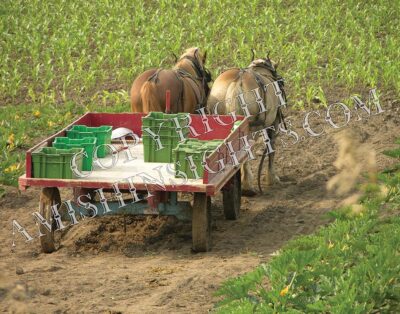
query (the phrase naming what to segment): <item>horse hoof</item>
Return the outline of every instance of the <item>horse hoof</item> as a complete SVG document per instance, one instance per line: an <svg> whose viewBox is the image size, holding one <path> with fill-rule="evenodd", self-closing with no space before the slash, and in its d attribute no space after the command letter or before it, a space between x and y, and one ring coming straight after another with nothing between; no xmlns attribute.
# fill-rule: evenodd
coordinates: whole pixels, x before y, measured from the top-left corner
<svg viewBox="0 0 400 314"><path fill-rule="evenodd" d="M279 185L281 184L281 180L280 179L276 174L275 176L267 177L266 178L264 182L265 185L268 186Z"/></svg>
<svg viewBox="0 0 400 314"><path fill-rule="evenodd" d="M257 195L257 192L255 190L249 189L242 189L242 196L252 197L253 196Z"/></svg>

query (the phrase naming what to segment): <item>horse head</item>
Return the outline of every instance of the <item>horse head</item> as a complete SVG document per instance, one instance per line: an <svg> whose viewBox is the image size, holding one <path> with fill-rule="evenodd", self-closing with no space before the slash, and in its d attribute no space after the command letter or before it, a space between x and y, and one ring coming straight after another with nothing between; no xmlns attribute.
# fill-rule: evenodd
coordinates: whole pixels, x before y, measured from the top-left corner
<svg viewBox="0 0 400 314"><path fill-rule="evenodd" d="M212 79L210 71L205 67L206 58L207 56L207 52L201 53L199 47L193 47L188 49L181 55L176 64L175 68L186 71L186 72L190 73L193 77L202 82L203 87L207 97L210 91L208 84Z"/></svg>
<svg viewBox="0 0 400 314"><path fill-rule="evenodd" d="M268 54L268 56L264 59L262 58L256 59L251 61L250 65L248 66L249 68L260 67L264 68L270 71L273 76L278 76L277 71L277 67L278 69L279 62L276 62L270 59Z"/></svg>
<svg viewBox="0 0 400 314"><path fill-rule="evenodd" d="M277 73L277 69L279 64L279 62L275 62L269 58L269 51L267 54L266 58L262 58L256 59L254 61L254 52L252 48L252 55L253 59L248 67L248 68L253 69L260 68L265 69L269 71L274 81L277 81L280 86L281 89L284 94L285 99L286 99L286 95L284 91L284 79Z"/></svg>
<svg viewBox="0 0 400 314"><path fill-rule="evenodd" d="M193 75L199 79L204 79L208 82L212 81L211 74L205 66L207 56L207 52L201 53L199 48L195 47L194 48L190 48L185 51L180 57L178 61L174 67L182 68ZM189 69L185 61L190 61L191 63Z"/></svg>

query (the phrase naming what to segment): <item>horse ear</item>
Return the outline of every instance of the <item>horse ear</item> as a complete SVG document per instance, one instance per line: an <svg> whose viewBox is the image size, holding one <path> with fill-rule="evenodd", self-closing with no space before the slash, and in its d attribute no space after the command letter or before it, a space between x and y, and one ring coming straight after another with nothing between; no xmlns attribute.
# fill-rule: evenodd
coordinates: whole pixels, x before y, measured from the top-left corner
<svg viewBox="0 0 400 314"><path fill-rule="evenodd" d="M175 59L175 63L179 62L178 61L178 58L176 54L173 52L172 53Z"/></svg>
<svg viewBox="0 0 400 314"><path fill-rule="evenodd" d="M207 51L205 51L203 57L203 61L202 59L203 66L205 64L207 56Z"/></svg>
<svg viewBox="0 0 400 314"><path fill-rule="evenodd" d="M270 51L268 51L267 54L266 59L270 60Z"/></svg>
<svg viewBox="0 0 400 314"><path fill-rule="evenodd" d="M271 62L271 64L276 71L281 61L280 57L276 63L274 60L270 60Z"/></svg>
<svg viewBox="0 0 400 314"><path fill-rule="evenodd" d="M276 63L275 61L274 67L276 71L281 61L281 58L280 57Z"/></svg>
<svg viewBox="0 0 400 314"><path fill-rule="evenodd" d="M195 48L194 55L195 58L198 58L198 54L199 50L198 48Z"/></svg>

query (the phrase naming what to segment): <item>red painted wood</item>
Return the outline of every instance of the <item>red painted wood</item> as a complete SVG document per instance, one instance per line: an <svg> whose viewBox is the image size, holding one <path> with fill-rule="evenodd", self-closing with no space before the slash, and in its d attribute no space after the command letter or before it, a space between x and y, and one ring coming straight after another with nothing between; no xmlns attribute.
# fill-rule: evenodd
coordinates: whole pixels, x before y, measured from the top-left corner
<svg viewBox="0 0 400 314"><path fill-rule="evenodd" d="M171 112L170 99L170 90L166 90L166 113L170 113Z"/></svg>
<svg viewBox="0 0 400 314"><path fill-rule="evenodd" d="M27 177L32 177L32 162L31 153L29 152L27 152L26 157L26 173Z"/></svg>
<svg viewBox="0 0 400 314"><path fill-rule="evenodd" d="M189 137L193 138L197 138L201 140L220 139L225 139L230 133L232 128L235 121L232 121L231 116L215 115L207 115L207 119L210 127L213 131L206 133L206 128L205 124L202 120L202 116L200 115L191 114L191 125L199 135L198 137L194 136L191 132ZM238 120L242 120L245 118L242 116L238 116ZM224 123L227 125L222 125L218 123L219 118L223 124Z"/></svg>
<svg viewBox="0 0 400 314"><path fill-rule="evenodd" d="M36 178L28 178L24 175L19 178L19 185L22 190L29 186L48 187L71 188L78 187L94 189L102 188L107 189L112 189L112 183L109 182L81 180L77 179L58 179ZM207 188L208 189L213 192L213 188L209 189L207 185L193 185L188 183L186 184L165 184L165 190L161 191L192 192L206 192ZM152 191L162 190L156 185L147 184L141 183L136 183L135 188L139 191L147 191L147 187ZM122 181L118 182L118 186L120 190L129 190L129 183Z"/></svg>

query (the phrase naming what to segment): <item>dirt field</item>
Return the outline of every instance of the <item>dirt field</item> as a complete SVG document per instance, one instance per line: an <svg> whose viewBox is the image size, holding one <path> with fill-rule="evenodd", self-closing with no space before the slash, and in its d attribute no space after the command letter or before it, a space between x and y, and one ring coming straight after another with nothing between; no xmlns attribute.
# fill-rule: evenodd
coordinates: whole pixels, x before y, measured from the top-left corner
<svg viewBox="0 0 400 314"><path fill-rule="evenodd" d="M266 190L264 194L251 198L242 198L241 218L237 221L225 221L223 215L221 197L213 198L213 249L210 253L191 254L191 225L171 218L155 217L140 218L128 217L125 235L122 217L115 216L87 220L72 228L64 236L61 249L53 254L40 253L38 240L26 244L18 235L16 251L11 253L12 235L11 220L16 219L33 233L35 229L31 215L38 205L39 190L33 188L21 193L14 188L6 187L7 194L0 199L0 236L2 244L0 248L0 310L4 312L61 313L98 312L115 313L204 313L210 310L217 299L213 294L221 283L228 278L247 272L260 263L266 261L291 238L310 233L330 220L323 215L334 208L342 199L326 191L326 182L337 172L332 164L338 154L332 131L321 118L315 129L325 125L328 134L314 139L305 139L298 144L285 149L279 143L276 161L277 167L276 171L283 182ZM400 112L398 103L383 99L382 105L386 112L362 121L351 120L344 132L351 132L362 143L368 143L377 153L378 168L382 169L390 164L391 160L379 153L393 146L394 139L400 135ZM295 126L301 123L304 113L297 112L289 115ZM63 193L63 200L70 195ZM256 169L257 161L252 167Z"/></svg>

